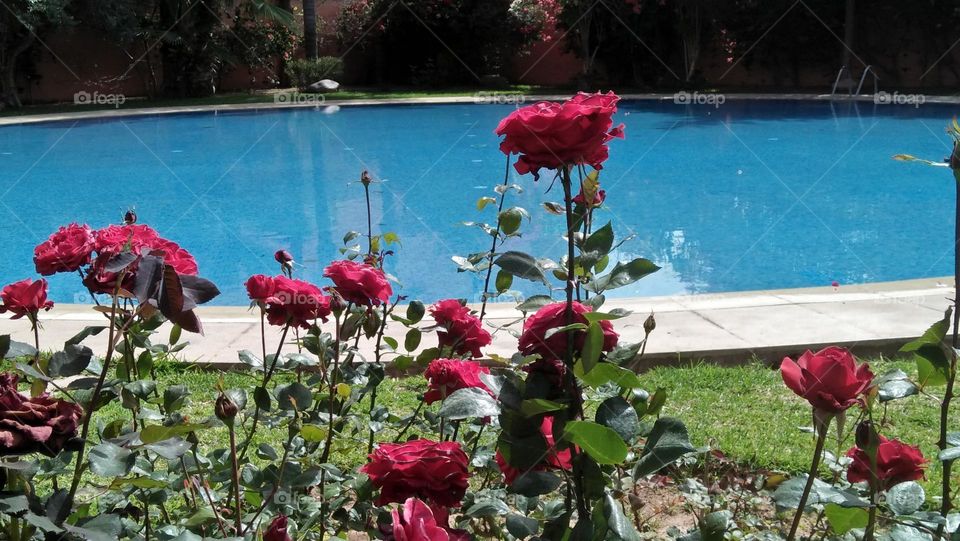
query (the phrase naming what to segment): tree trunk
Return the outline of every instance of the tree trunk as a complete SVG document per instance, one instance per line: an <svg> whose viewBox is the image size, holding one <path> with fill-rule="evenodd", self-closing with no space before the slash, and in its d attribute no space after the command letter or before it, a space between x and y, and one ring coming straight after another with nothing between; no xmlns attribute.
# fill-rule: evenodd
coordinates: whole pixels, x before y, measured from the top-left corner
<svg viewBox="0 0 960 541"><path fill-rule="evenodd" d="M844 40L844 47L842 57L842 65L850 68L851 57L851 53L854 49L855 29L855 0L846 0L845 13Z"/></svg>
<svg viewBox="0 0 960 541"><path fill-rule="evenodd" d="M304 28L304 46L306 58L312 60L318 57L317 15L316 10L316 0L303 0Z"/></svg>
<svg viewBox="0 0 960 541"><path fill-rule="evenodd" d="M20 55L26 51L34 43L35 35L33 32L28 32L16 46L12 48L6 56L5 61L2 67L2 78L0 78L0 104L4 104L14 108L18 108L22 107L22 103L18 95L16 80L16 71L17 61Z"/></svg>
<svg viewBox="0 0 960 541"><path fill-rule="evenodd" d="M279 59L277 70L278 70L278 76L279 86L282 88L292 87L290 79L286 73L286 60L282 55ZM277 4L282 9L287 12L292 13L291 0L279 0Z"/></svg>

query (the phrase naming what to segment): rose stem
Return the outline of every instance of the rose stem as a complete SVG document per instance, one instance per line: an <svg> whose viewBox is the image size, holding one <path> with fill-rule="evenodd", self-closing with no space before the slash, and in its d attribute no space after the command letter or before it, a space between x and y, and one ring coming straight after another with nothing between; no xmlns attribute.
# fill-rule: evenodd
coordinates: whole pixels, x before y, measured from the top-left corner
<svg viewBox="0 0 960 541"><path fill-rule="evenodd" d="M487 305L489 284L493 268L493 260L496 254L497 245L501 228L501 222L500 215L504 205L509 179L510 156L508 153L506 161L506 166L503 184L504 188L500 195L498 206L497 223L490 250L488 257L488 265L485 276L481 307L479 319L482 323Z"/></svg>
<svg viewBox="0 0 960 541"><path fill-rule="evenodd" d="M827 435L828 429L827 430L828 423L816 423L821 425L818 431L814 454L807 480L799 502L798 507L793 519L790 531L787 537L787 541L794 541L799 524L811 490L818 473L820 461Z"/></svg>
<svg viewBox="0 0 960 541"><path fill-rule="evenodd" d="M572 215L571 175L569 166L563 166L562 171L561 183L563 187L567 233L567 271L565 291L566 295L565 320L568 326L573 323L573 285L575 278L574 243L575 226ZM574 373L574 343L569 334L566 339L566 362L568 383L572 400L570 409L573 417L580 417L582 405L582 398ZM574 466L573 478L575 485L575 491L579 519L584 519L590 515L584 495L582 466L577 458L578 451L574 445L570 450Z"/></svg>
<svg viewBox="0 0 960 541"><path fill-rule="evenodd" d="M282 348L290 327L289 321L284 327L273 362L267 370L265 370L261 386L265 389L269 382L280 355ZM241 448L239 458L243 460L256 429L258 422L260 410L260 405L256 403L253 417L253 421L250 430L245 438ZM264 356L263 362L266 363L266 356Z"/></svg>
<svg viewBox="0 0 960 541"><path fill-rule="evenodd" d="M960 170L953 168L953 174L955 178L956 198L955 207L955 227L954 288L955 286L953 317L951 364L946 388L940 410L940 429L938 447L941 451L946 449L948 445L947 438L950 407L953 397L957 368L957 355L956 350L960 344L960 308L957 297L960 296L960 254L956 253L960 246ZM950 479L953 461L942 461L942 483L941 487L942 499L940 513L945 518L952 508ZM936 538L942 537L946 525L942 523L937 526ZM955 143L953 151L955 157L960 151L957 147L959 143Z"/></svg>

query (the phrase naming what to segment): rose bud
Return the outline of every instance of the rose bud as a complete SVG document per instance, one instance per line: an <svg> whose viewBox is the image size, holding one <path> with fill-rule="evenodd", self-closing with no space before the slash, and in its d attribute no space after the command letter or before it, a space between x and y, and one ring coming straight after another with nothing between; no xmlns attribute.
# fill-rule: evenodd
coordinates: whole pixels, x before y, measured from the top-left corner
<svg viewBox="0 0 960 541"><path fill-rule="evenodd" d="M129 209L124 213L123 221L125 225L131 225L137 223L137 215L134 209Z"/></svg>
<svg viewBox="0 0 960 541"><path fill-rule="evenodd" d="M655 318L652 312L644 322L643 327L646 335L648 335L654 331L656 327L656 323Z"/></svg>
<svg viewBox="0 0 960 541"><path fill-rule="evenodd" d="M364 170L361 174L360 181L363 185L368 186L372 181L372 179L368 172L369 171Z"/></svg>
<svg viewBox="0 0 960 541"><path fill-rule="evenodd" d="M275 252L274 257L277 262L281 264L281 271L288 276L292 276L294 259L291 253L285 250L281 249Z"/></svg>
<svg viewBox="0 0 960 541"><path fill-rule="evenodd" d="M871 420L864 420L857 425L855 435L856 446L861 449L868 450L875 450L880 444L880 438Z"/></svg>
<svg viewBox="0 0 960 541"><path fill-rule="evenodd" d="M214 412L217 418L231 426L239 410L235 402L230 397L223 393L221 393L216 400L215 405Z"/></svg>

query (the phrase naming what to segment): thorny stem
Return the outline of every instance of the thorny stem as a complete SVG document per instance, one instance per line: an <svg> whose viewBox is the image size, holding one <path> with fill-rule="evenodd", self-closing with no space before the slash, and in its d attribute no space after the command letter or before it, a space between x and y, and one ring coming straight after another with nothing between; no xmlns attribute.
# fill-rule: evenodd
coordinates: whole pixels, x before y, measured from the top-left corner
<svg viewBox="0 0 960 541"><path fill-rule="evenodd" d="M816 480L819 469L820 462L828 431L826 422L823 426L819 427L814 454L808 476L795 514L792 522L790 531L787 537L787 541L794 541L803 513L805 507L814 482Z"/></svg>
<svg viewBox="0 0 960 541"><path fill-rule="evenodd" d="M938 448L942 451L948 447L947 438L950 406L954 395L954 389L957 373L957 349L960 343L960 297L960 256L957 252L960 248L960 170L954 170L956 192L955 211L955 231L954 238L955 242L954 281L954 298L951 363L948 379L940 409L940 416ZM951 474L953 461L943 461L942 466L941 505L940 512L942 517L946 517L952 508L951 495ZM937 526L936 539L942 538L946 524L942 523Z"/></svg>
<svg viewBox="0 0 960 541"><path fill-rule="evenodd" d="M293 431L290 431L284 450L277 476L277 482L273 487L267 497L263 501L251 519L244 533L249 532L253 527L256 520L272 500L278 491L282 482L285 467L288 461L290 450L292 446L292 442L297 433Z"/></svg>
<svg viewBox="0 0 960 541"><path fill-rule="evenodd" d="M275 355L269 369L265 370L261 386L265 389L269 382L277 363L290 327L289 322L283 329ZM249 431L244 439L243 443L240 447L240 452L239 459L243 460L249 447L250 443L258 425L259 415L261 409L259 404L256 404L253 415L253 420ZM266 355L264 355L263 362L266 363Z"/></svg>
<svg viewBox="0 0 960 541"><path fill-rule="evenodd" d="M576 229L572 212L571 176L569 167L563 167L561 182L563 187L567 233L567 271L565 292L566 296L565 319L566 325L571 325L574 321L573 307L575 272L574 236ZM582 417L582 395L574 374L574 342L568 335L566 342L565 363L567 367L566 373L571 401L570 409L572 418ZM573 476L579 520L590 516L584 493L583 472L582 460L577 460L580 451L573 445L571 449L571 457L574 467Z"/></svg>
<svg viewBox="0 0 960 541"><path fill-rule="evenodd" d="M63 523L69 515L81 480L84 462L84 454L88 439L90 424L96 405L99 400L110 365L110 362L116 347L116 320L118 305L117 301L120 287L125 274L121 272L117 279L117 286L112 299L109 330L108 335L108 346L99 378L89 401L85 409L73 477L66 499L57 517L57 523ZM119 330L121 334L125 333L138 314L134 312Z"/></svg>
<svg viewBox="0 0 960 541"><path fill-rule="evenodd" d="M489 283L492 275L493 265L493 260L495 256L501 228L501 222L500 215L504 205L509 179L510 155L507 155L503 187L498 204L497 223L493 237L490 251L488 255L488 264L485 277L482 297L481 308L478 319L482 322L484 317L488 301L488 297Z"/></svg>
<svg viewBox="0 0 960 541"><path fill-rule="evenodd" d="M239 463L237 451L236 431L233 422L228 423L229 432L230 446L232 465L233 488L235 503L235 508L234 527L237 534L241 533L242 524L241 520L242 516L242 502L240 494L240 484Z"/></svg>

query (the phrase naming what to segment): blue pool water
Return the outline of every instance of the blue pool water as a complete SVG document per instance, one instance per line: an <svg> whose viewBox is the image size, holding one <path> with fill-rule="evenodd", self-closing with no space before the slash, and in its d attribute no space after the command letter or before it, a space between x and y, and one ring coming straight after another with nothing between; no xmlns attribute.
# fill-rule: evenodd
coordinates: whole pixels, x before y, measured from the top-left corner
<svg viewBox="0 0 960 541"><path fill-rule="evenodd" d="M277 272L272 255L277 248L288 248L302 264L300 276L321 283L324 264L338 257L344 232L365 226L363 190L355 180L364 168L383 181L373 187L374 228L399 233L403 242L387 269L401 280L403 294L430 302L447 295L475 299L483 282L469 273L458 273L450 257L488 249L487 236L459 222L494 217L476 211L475 202L503 180L504 160L492 130L514 105L347 106L330 115L315 109L154 116L0 127L0 247L0 282L33 276L32 248L60 224L76 220L98 227L119 220L127 206L135 206L141 219L195 254L202 272L223 290L218 304L247 304L242 284L249 274ZM611 221L619 235L636 234L617 254L622 259L645 255L661 265L663 270L615 293L624 296L712 292L845 284L946 275L951 272L952 181L948 171L892 161L889 156L902 152L939 160L949 152L943 129L958 107L731 100L718 107L641 101L622 103L617 119L625 123L627 139L614 141L601 180L608 193L607 209L598 212L597 222ZM544 213L541 202L561 200L557 189L547 194L548 182L512 175L527 191L509 200L530 210L533 218L511 247L558 260L562 252L562 218ZM52 298L60 303L86 300L76 276L55 276L51 281ZM543 285L516 282L523 294L543 293Z"/></svg>

